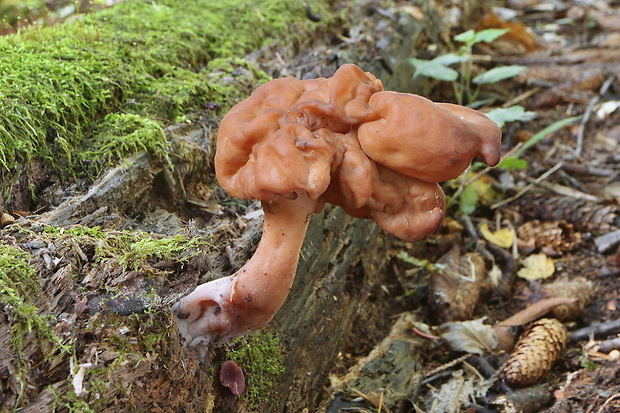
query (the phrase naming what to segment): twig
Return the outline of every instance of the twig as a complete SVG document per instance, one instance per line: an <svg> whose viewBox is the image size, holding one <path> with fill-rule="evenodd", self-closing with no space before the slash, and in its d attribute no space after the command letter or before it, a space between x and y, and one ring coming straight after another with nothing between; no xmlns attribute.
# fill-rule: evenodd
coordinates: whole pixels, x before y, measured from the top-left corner
<svg viewBox="0 0 620 413"><path fill-rule="evenodd" d="M574 151L574 156L580 158L583 147L583 143L585 131L585 127L589 120L594 106L598 103L601 98L607 91L615 79L613 75L607 78L599 90L598 95L592 98L587 106L582 119L578 130L577 137L576 147Z"/></svg>
<svg viewBox="0 0 620 413"><path fill-rule="evenodd" d="M466 180L462 180L459 186L455 192L450 198L447 205L449 207L459 196L463 192L464 188L471 184L482 176L488 173L493 167L488 166L474 174L473 176ZM518 143L505 154L501 158L500 163L511 156L519 150L523 144L522 143ZM463 174L462 176L467 176L469 169L469 167Z"/></svg>
<svg viewBox="0 0 620 413"><path fill-rule="evenodd" d="M543 88L540 87L536 87L534 88L529 90L504 103L501 107L503 108L507 108L512 106L528 98L532 95L538 92Z"/></svg>
<svg viewBox="0 0 620 413"><path fill-rule="evenodd" d="M620 244L620 228L619 230L613 231L609 233L599 236L594 239L595 244L599 252L603 253L611 249L616 245Z"/></svg>
<svg viewBox="0 0 620 413"><path fill-rule="evenodd" d="M612 351L613 350L620 350L620 337L616 337L616 338L595 342L592 343L592 347L596 347L598 351L604 353L608 353Z"/></svg>
<svg viewBox="0 0 620 413"><path fill-rule="evenodd" d="M472 354L465 354L460 357L442 365L432 370L425 375L427 377L423 380L422 384L427 384L434 380L436 375L466 360L472 356Z"/></svg>
<svg viewBox="0 0 620 413"><path fill-rule="evenodd" d="M617 399L620 399L620 394L617 394L610 396L600 407L597 413L603 413L606 411L610 411L612 410L607 410L607 406L612 402Z"/></svg>
<svg viewBox="0 0 620 413"><path fill-rule="evenodd" d="M620 331L620 319L596 324L575 331L570 334L570 340L577 341L587 339L591 337L598 336L606 336L615 332Z"/></svg>
<svg viewBox="0 0 620 413"><path fill-rule="evenodd" d="M553 183L545 182L537 182L536 184L552 191L560 195L570 197L572 198L585 200L597 203L602 201L597 197L583 192L569 187Z"/></svg>
<svg viewBox="0 0 620 413"><path fill-rule="evenodd" d="M497 203L493 205L489 208L494 209L509 203L519 198L529 191L532 187L541 182L562 167L563 163L562 161L544 173L536 179L513 196Z"/></svg>
<svg viewBox="0 0 620 413"><path fill-rule="evenodd" d="M563 169L570 172L592 175L603 177L609 177L613 175L615 171L611 169L606 169L588 165L581 165L570 163L565 162L562 168ZM552 158L546 161L553 166L562 160Z"/></svg>

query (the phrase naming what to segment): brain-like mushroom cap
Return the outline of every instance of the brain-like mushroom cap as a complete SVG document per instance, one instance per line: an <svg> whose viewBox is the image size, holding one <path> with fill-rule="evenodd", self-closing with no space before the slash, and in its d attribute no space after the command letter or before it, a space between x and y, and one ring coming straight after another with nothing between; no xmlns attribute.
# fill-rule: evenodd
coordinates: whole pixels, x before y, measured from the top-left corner
<svg viewBox="0 0 620 413"><path fill-rule="evenodd" d="M232 195L240 198L270 200L276 195L291 196L295 191L304 190L311 199L316 199L326 191L330 178L333 149L314 134L322 129L338 132L349 131L358 120L347 116L348 108L353 107L357 113L366 106L372 94L382 89L381 82L354 65L344 65L332 78L301 81L293 78L275 79L259 87L249 98L234 106L222 120L218 133L218 146L215 159L216 174L221 185Z"/></svg>
<svg viewBox="0 0 620 413"><path fill-rule="evenodd" d="M351 64L342 66L330 79L299 80L290 78L272 80L258 88L249 98L233 107L222 121L219 129L215 167L219 182L232 196L269 201L278 196L294 198L296 191L303 191L320 205L326 201L340 206L353 216L374 219L382 228L404 240L416 241L432 233L440 224L445 206L444 194L437 183L457 177L469 164L472 158L479 155L490 165L497 164L499 157L501 132L495 123L479 112L456 105L435 103L417 95L384 91L379 80Z"/></svg>

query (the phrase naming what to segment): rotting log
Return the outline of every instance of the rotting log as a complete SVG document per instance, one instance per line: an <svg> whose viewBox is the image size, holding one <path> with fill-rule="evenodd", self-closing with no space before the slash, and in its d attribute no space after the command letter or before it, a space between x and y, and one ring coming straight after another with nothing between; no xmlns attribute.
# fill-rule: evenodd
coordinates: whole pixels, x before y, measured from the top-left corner
<svg viewBox="0 0 620 413"><path fill-rule="evenodd" d="M391 238L370 222L350 218L339 209L330 207L313 217L304 246L293 291L267 330L210 351L205 360L183 346L174 326L170 305L200 282L231 273L249 257L260 235L260 218L253 214L256 204L237 205L216 184L212 171L212 145L217 123L213 112L198 116L193 123L166 128L170 154L169 158L138 152L100 175L99 179L75 195L67 191L53 199L67 198L42 215L19 219L0 233L1 316L0 322L0 411L187 412L262 412L311 410L318 406L331 369L361 307L365 306L371 289L384 279ZM256 67L274 76L284 74L329 76L341 63L354 61L384 80L387 88L412 91L411 68L406 62L417 43L440 39L440 17L433 2L424 2L427 20L419 21L387 2L348 2L343 5L350 20L326 30L306 25L306 49L275 42L252 54L229 78L218 76L242 96L260 81ZM216 381L219 367L228 358L236 359L247 373L248 389L242 397L235 397ZM382 27L381 42L369 35L360 36L357 42L344 42L332 32L355 28L360 29ZM246 347L266 348L268 354L244 353ZM24 208L15 198L7 203ZM37 178L25 173L27 183ZM214 102L225 107L231 102ZM33 166L46 161L37 158Z"/></svg>

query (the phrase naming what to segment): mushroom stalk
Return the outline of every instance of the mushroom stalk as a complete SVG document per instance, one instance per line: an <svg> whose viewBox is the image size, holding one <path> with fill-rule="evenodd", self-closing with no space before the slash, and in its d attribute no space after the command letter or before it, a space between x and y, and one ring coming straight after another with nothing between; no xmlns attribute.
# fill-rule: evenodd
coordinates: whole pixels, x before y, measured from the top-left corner
<svg viewBox="0 0 620 413"><path fill-rule="evenodd" d="M230 276L222 278L200 285L190 294L182 299L175 307L181 331L191 347L206 342L221 343L262 327L269 322L287 297L294 279L301 249L311 215L316 210L317 201L310 199L305 192L296 194L296 199L287 199L278 196L270 202L264 202L263 207L265 211L262 237L254 254L239 270Z"/></svg>

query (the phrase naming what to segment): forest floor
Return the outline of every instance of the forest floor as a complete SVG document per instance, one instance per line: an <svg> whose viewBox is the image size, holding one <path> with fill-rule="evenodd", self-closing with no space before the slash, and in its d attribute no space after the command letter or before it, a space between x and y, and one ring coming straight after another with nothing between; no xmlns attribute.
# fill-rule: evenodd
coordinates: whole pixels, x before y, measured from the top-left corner
<svg viewBox="0 0 620 413"><path fill-rule="evenodd" d="M512 32L496 41L476 46L478 72L494 66L521 65L526 68L515 78L486 90L486 96L503 107L521 105L533 114L530 120L510 123L504 128L503 147L504 159L518 152L523 169L512 169L508 164L476 175L472 173L444 186L449 197L456 197L444 229L421 244L401 246L392 263L394 284L378 286L370 312L386 312L383 320L412 312L416 321L409 323L409 331L427 341L422 357L422 374L418 398L397 403L391 388L379 385L365 392L350 387L361 382L355 375L371 374L365 357L383 333L384 326L369 325L361 318L332 380L335 390L347 386L360 403L347 411L396 411L455 412L462 411L587 412L608 413L620 411L620 177L620 8L618 2L593 2L581 7L570 2L510 1L510 9L499 8L472 25L477 29L508 28ZM544 317L562 321L526 329L519 343L507 345L505 353L487 350L493 340L486 337L489 326L496 327L516 313L515 340L533 319ZM433 100L455 101L451 83L437 81L427 96ZM549 310L549 298L574 297L575 303ZM460 192L464 184L476 188L473 202ZM558 351L558 343L565 340L557 328L568 331L564 351ZM328 411L339 411L333 401ZM535 314L518 312L527 307Z"/></svg>
<svg viewBox="0 0 620 413"><path fill-rule="evenodd" d="M451 203L448 218L441 231L422 243L399 245L389 266L393 283L375 286L371 304L360 314L338 364L332 370L332 386L325 391L324 411L443 412L577 412L610 413L620 411L620 57L620 4L615 0L589 2L586 7L559 1L513 0L509 8L496 10L495 18L484 18L470 24L478 30L496 27L512 28L511 34L474 48L476 72L503 65L521 65L526 68L517 77L483 88L480 96L489 97L491 106L511 107L519 104L532 113L530 119L506 123L502 145L505 158L516 155L520 161L490 170L474 171L444 186ZM422 366L415 399L399 397L387 386L354 392L352 385L363 372L355 368L387 336L393 322L405 315L409 335L422 342L418 359ZM312 71L316 49L283 66L280 60L257 61L260 67L272 76L300 75ZM433 81L426 96L436 101L456 101L451 82ZM498 351L490 332L511 330L516 342L524 330L531 332L521 341ZM367 41L369 26L342 33L346 42ZM344 408L333 401L345 394L355 401ZM543 316L561 322L541 323L528 330L527 325ZM416 14L420 10L403 4L400 11ZM373 34L375 44L380 43L380 27ZM318 52L326 57L331 45ZM518 313L529 306L533 313ZM370 47L368 55L381 52ZM551 298L570 300L550 302Z"/></svg>

